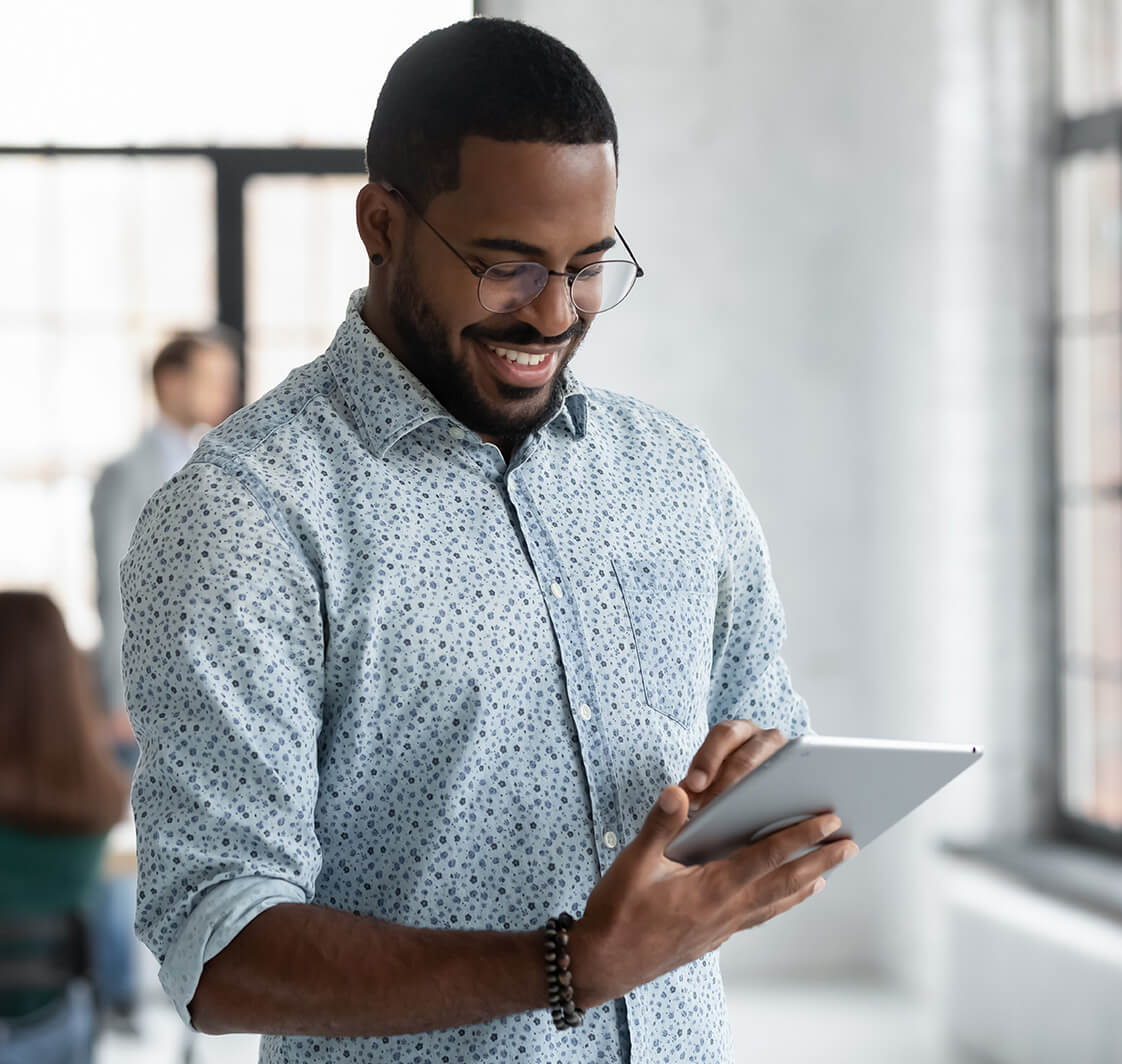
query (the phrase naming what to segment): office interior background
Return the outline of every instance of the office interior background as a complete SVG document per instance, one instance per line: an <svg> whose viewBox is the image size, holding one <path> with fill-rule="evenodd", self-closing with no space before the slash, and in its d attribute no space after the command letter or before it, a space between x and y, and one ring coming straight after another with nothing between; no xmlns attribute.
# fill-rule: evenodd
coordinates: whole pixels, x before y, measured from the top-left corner
<svg viewBox="0 0 1122 1064"><path fill-rule="evenodd" d="M109 0L94 5L26 4L0 48L0 360L5 408L0 431L0 587L48 590L83 648L98 640L88 502L98 469L129 446L154 413L147 365L170 330L221 320L242 332L247 402L323 351L367 265L352 222L367 127L385 70L423 31L475 13L521 18L557 35L585 58L613 103L621 134L618 218L647 274L621 309L597 322L574 367L586 382L638 395L703 428L734 471L763 523L790 630L785 656L819 733L984 744L985 759L842 870L819 899L726 945L722 960L741 1060L1104 1064L1122 1060L1122 10L1122 0L482 0L414 0L413 4L325 1L296 15L259 3L200 3L183 10ZM106 1041L101 1061L254 1061L255 1038L185 1039L152 978L143 1045Z"/></svg>

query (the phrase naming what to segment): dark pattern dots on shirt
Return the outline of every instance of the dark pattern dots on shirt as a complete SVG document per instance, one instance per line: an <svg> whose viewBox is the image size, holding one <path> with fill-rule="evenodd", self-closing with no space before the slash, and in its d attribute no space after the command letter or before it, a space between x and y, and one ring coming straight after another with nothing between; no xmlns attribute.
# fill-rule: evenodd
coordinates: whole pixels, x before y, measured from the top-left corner
<svg viewBox="0 0 1122 1064"><path fill-rule="evenodd" d="M583 387L567 375L563 403L506 464L499 451L454 421L362 324L359 291L328 352L207 436L193 460L148 503L123 566L127 702L142 750L133 793L138 841L138 932L162 963L161 978L183 1016L204 963L261 910L282 901L310 901L411 926L526 930L565 908L579 917L586 898L620 849L634 837L661 788L680 779L711 725L740 716L795 736L810 729L805 705L792 689L779 650L785 627L759 524L729 472L700 433L633 399ZM732 1051L715 953L589 1012L584 1028L558 1034L544 1010L424 1035L361 1039L263 1037L260 1060L273 1064L313 1061L728 1061Z"/></svg>

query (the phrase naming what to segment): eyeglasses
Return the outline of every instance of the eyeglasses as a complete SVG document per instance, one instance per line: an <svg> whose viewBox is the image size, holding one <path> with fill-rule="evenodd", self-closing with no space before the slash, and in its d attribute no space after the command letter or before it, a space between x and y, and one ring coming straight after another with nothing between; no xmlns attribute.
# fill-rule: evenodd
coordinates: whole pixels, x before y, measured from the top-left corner
<svg viewBox="0 0 1122 1064"><path fill-rule="evenodd" d="M478 300L485 310L499 314L512 313L533 302L545 288L551 276L564 277L567 282L571 303L580 314L592 315L609 310L621 303L644 272L619 229L614 229L632 259L628 260L601 260L574 272L552 270L535 261L510 261L497 263L487 268L472 264L416 209L399 189L386 184L386 188L400 197L405 204L478 279Z"/></svg>

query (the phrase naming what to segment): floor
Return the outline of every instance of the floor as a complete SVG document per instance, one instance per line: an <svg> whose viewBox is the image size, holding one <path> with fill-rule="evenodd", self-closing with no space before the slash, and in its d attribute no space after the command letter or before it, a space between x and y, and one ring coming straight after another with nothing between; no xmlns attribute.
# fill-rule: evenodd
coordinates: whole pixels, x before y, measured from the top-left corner
<svg viewBox="0 0 1122 1064"><path fill-rule="evenodd" d="M982 1064L976 1058L958 1053L943 1045L932 1009L889 987L864 983L763 986L738 983L727 990L738 1064ZM257 1058L257 1037L244 1035L213 1037L198 1036L188 1041L186 1031L161 994L153 971L145 969L146 996L140 1019L143 1037L137 1041L106 1034L99 1049L95 1064L178 1064L185 1059L184 1048L190 1045L190 1064L253 1064Z"/></svg>

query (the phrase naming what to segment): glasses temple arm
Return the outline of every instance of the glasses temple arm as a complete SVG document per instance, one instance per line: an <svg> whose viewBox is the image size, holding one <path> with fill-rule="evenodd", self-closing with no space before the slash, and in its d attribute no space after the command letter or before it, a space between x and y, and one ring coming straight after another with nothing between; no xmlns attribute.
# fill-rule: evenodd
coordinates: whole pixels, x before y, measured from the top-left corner
<svg viewBox="0 0 1122 1064"><path fill-rule="evenodd" d="M637 270L636 277L643 277L645 272L642 268L624 236L618 227L614 227L616 233L619 237L625 248L635 265Z"/></svg>
<svg viewBox="0 0 1122 1064"><path fill-rule="evenodd" d="M481 277L485 271L478 267L473 265L427 220L421 212L417 211L409 199L397 188L386 182L379 182L386 190L399 197L406 206L460 261L477 277Z"/></svg>

